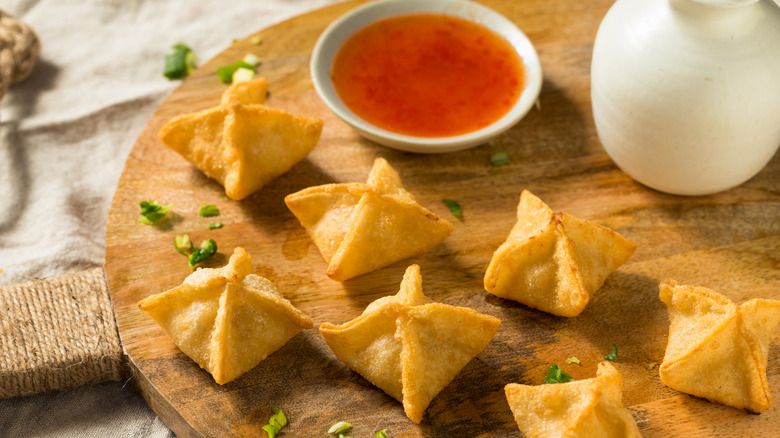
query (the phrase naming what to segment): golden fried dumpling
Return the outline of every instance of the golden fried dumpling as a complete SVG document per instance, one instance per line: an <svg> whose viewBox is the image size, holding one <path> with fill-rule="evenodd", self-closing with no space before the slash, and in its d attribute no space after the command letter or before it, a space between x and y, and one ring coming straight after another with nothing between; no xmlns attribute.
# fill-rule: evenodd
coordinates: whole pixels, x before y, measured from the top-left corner
<svg viewBox="0 0 780 438"><path fill-rule="evenodd" d="M452 225L415 202L413 196L402 187L400 178L386 160L380 158L375 160L366 184L356 183L333 184L311 187L289 195L285 199L285 203L307 231L329 265L326 274L334 280L341 281L375 270L400 260L426 252L446 238L453 229Z"/></svg>
<svg viewBox="0 0 780 438"><path fill-rule="evenodd" d="M526 305L555 315L571 317L579 315L587 304L592 294L602 286L608 276L629 258L636 247L634 243L614 231L591 222L576 218L566 213L555 213L538 198L528 191L523 190L517 210L517 221L506 241L495 251L484 278L485 289L496 296L517 301Z"/></svg>
<svg viewBox="0 0 780 438"><path fill-rule="evenodd" d="M218 269L200 268L188 276L180 286L162 293L147 297L138 303L138 307L152 317L163 329L179 349L211 374L218 385L229 382L255 366L302 330L314 327L311 319L279 294L273 284L268 280L252 273L251 256L241 248L236 248L227 265Z"/></svg>
<svg viewBox="0 0 780 438"><path fill-rule="evenodd" d="M259 77L248 81L238 82L233 82L223 94L221 104L226 105L234 103L239 103L244 105L257 104L264 104L267 96L268 83L267 79Z"/></svg>
<svg viewBox="0 0 780 438"><path fill-rule="evenodd" d="M670 321L669 338L663 362L659 369L660 378L668 387L699 397L756 413L761 413L772 405L772 398L766 375L769 345L773 331L780 322L780 301L775 300L753 299L738 306L726 297L712 290L702 287L678 285L674 280L666 280L660 284L660 299L667 305Z"/></svg>
<svg viewBox="0 0 780 438"><path fill-rule="evenodd" d="M611 363L604 361L599 364L596 377L590 379L561 383L531 386L511 383L505 386L506 397L519 428L525 437L530 438L621 437L641 437L634 419L622 403L622 376Z"/></svg>
<svg viewBox="0 0 780 438"><path fill-rule="evenodd" d="M259 79L234 84L224 92L220 106L193 113L181 115L173 119L161 128L158 135L161 141L193 164L206 175L224 185L227 197L240 201L258 190L265 184L284 173L308 155L315 146L319 138L323 124L320 119L290 114L282 110L260 105L265 99L267 84L266 79Z"/></svg>
<svg viewBox="0 0 780 438"><path fill-rule="evenodd" d="M470 309L431 302L423 293L419 266L412 265L407 268L399 291L396 295L381 298L370 304L360 316L342 325L322 324L320 330L324 340L335 356L372 383L403 404L406 415L415 423L420 423L425 410L435 396L452 381L464 366L487 346L500 325L500 319Z"/></svg>

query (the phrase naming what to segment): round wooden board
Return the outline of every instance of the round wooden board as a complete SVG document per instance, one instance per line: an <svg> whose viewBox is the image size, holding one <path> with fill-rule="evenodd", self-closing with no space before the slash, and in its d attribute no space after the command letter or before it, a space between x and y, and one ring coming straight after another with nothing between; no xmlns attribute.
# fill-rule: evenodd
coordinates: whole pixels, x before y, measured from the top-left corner
<svg viewBox="0 0 780 438"><path fill-rule="evenodd" d="M780 298L780 159L777 155L761 173L742 186L714 196L686 198L663 194L638 185L615 166L600 146L591 117L589 89L590 56L596 31L612 0L574 2L563 0L484 0L485 4L518 23L538 49L545 77L539 107L493 143L457 153L424 156L392 150L363 139L333 115L318 98L311 85L307 64L315 41L325 26L360 2L340 4L286 21L240 41L195 71L157 110L139 137L124 167L107 221L105 269L122 342L141 395L178 436L260 435L274 407L282 407L290 421L284 436L325 436L329 426L342 419L353 423L352 437L368 437L385 427L391 436L496 437L520 435L502 391L506 383L541 384L550 363L557 363L579 380L591 377L613 341L619 348L617 367L624 376L624 400L636 417L644 436L731 436L738 430L750 430L753 436L770 436L780 428L778 405L758 416L683 395L662 385L654 364L662 361L668 330L667 310L658 298L658 282L667 277L717 290L740 302L751 297ZM404 270L411 262L421 265L424 289L430 298L447 304L469 307L500 318L503 324L491 343L432 401L420 426L408 421L400 404L339 362L328 350L316 329L304 331L245 375L222 387L175 347L155 322L136 307L140 299L179 285L191 271L172 245L173 236L187 232L195 242L213 237L220 250L205 266L223 266L236 246L244 247L253 257L255 271L273 281L285 296L314 319L315 327L324 322L342 323L357 316L371 300L397 292ZM319 144L308 158L243 202L227 201L222 188L156 139L157 130L174 116L217 105L226 86L217 81L215 67L236 61L250 51L264 60L258 73L270 80L269 106L324 119L325 125ZM455 232L430 252L339 284L325 276L326 263L283 201L285 195L313 185L336 182L364 182L375 157L386 157L419 203L455 224ZM638 243L633 257L612 275L579 317L558 318L485 293L482 278L494 250L504 241L514 223L516 206L522 189L529 189L554 209L610 227ZM143 199L175 204L169 219L157 227L138 224L139 204ZM767 373L773 392L780 395L780 334L775 334ZM216 220L197 215L200 204L217 204L224 229L208 230L207 224ZM453 219L441 199L452 198L463 204L463 220ZM512 162L499 168L489 165L490 154L506 149ZM563 364L568 356L578 356L582 366ZM253 36L262 37L262 45L251 45Z"/></svg>

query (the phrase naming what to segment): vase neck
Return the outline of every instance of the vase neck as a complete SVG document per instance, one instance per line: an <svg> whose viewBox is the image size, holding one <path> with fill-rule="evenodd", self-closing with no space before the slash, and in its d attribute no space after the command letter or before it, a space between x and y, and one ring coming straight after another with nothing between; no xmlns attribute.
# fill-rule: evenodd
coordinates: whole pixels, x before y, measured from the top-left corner
<svg viewBox="0 0 780 438"><path fill-rule="evenodd" d="M673 9L678 17L694 27L723 26L729 27L744 26L755 21L760 13L761 6L758 0L668 0Z"/></svg>

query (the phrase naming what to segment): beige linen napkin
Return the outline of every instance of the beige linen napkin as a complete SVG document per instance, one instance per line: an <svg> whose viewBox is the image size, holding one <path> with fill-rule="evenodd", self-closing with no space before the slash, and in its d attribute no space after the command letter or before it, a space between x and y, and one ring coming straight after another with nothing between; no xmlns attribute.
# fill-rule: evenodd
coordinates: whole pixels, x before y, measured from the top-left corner
<svg viewBox="0 0 780 438"><path fill-rule="evenodd" d="M38 62L30 77L10 89L0 105L0 271L0 347L7 353L0 355L0 388L17 388L21 393L70 387L108 379L121 380L64 392L0 399L0 436L167 436L171 434L127 382L121 364L121 351L101 267L104 256L105 222L113 193L126 157L143 126L163 99L179 84L162 77L163 57L168 48L181 41L189 45L204 62L226 48L232 41L290 17L330 4L336 0L234 0L228 3L203 0L144 1L140 0L4 0L0 7L35 29L43 45ZM70 275L41 283L35 280ZM84 328L84 334L71 331L73 327ZM14 348L22 350L23 354L8 354Z"/></svg>

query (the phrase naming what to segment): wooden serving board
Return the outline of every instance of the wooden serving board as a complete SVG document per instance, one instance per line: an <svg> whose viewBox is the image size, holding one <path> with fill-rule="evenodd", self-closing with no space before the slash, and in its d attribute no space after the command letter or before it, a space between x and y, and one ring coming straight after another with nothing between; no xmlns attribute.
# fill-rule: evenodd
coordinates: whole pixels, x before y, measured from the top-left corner
<svg viewBox="0 0 780 438"><path fill-rule="evenodd" d="M486 0L482 1L519 25L537 47L545 75L539 106L493 144L441 155L419 155L392 150L363 139L326 109L312 88L308 67L311 49L324 27L360 2L340 4L291 19L240 41L195 71L157 110L137 140L122 173L108 218L105 268L121 339L140 393L177 436L260 436L274 406L283 408L290 421L282 436L325 436L329 426L342 419L353 423L352 437L370 437L384 427L392 437L520 437L502 390L506 383L541 384L550 363L557 363L577 379L591 378L613 341L619 348L617 367L624 376L624 397L645 436L776 436L780 427L780 405L758 416L684 395L662 385L655 364L662 362L668 331L667 310L658 298L658 283L666 277L718 290L738 302L754 297L780 299L780 156L776 156L762 172L742 186L713 196L679 197L659 193L636 183L616 167L599 144L590 112L589 75L592 44L599 24L613 0L574 2L563 0ZM273 281L284 295L313 318L316 327L323 322L342 323L359 315L369 302L397 291L406 266L419 263L427 296L447 304L469 307L503 320L495 339L432 401L420 426L406 419L401 405L338 361L325 345L316 329L305 331L240 378L222 387L175 347L155 322L135 307L140 299L176 286L191 272L184 258L173 249L173 236L187 232L196 243L213 237L220 250L205 266L223 266L236 246L244 247L253 257L255 271ZM268 105L325 120L321 141L308 158L243 202L227 201L223 188L159 142L155 134L171 117L216 105L226 87L218 81L215 68L241 58L249 51L263 59L258 73L271 81ZM375 157L385 157L401 176L405 186L421 204L455 224L455 231L432 251L342 283L326 278L326 263L283 201L285 195L313 185L336 182L364 182ZM494 250L504 241L515 221L515 211L522 189L529 189L553 208L609 227L632 239L639 247L630 260L613 274L578 318L556 317L485 293L482 278ZM157 227L137 223L142 199L174 204L170 219ZM780 330L770 350L768 377L775 396L780 396ZM207 224L216 220L197 215L200 204L217 204L225 228L208 231ZM507 149L511 164L494 168L488 160L492 152ZM454 219L441 199L452 198L463 204L463 220ZM577 356L583 365L564 364L568 356ZM249 43L252 36L263 38L259 47Z"/></svg>

